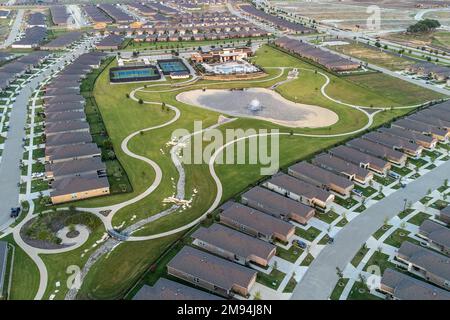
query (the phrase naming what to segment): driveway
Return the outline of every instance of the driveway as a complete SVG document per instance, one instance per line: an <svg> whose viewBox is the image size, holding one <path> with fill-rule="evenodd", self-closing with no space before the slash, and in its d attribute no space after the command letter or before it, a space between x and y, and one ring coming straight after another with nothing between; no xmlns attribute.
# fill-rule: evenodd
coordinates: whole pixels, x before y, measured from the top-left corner
<svg viewBox="0 0 450 320"><path fill-rule="evenodd" d="M323 249L310 266L302 279L296 287L294 291L291 299L300 300L324 300L328 299L334 288L339 278L336 273L336 266L343 270L351 260L360 248L368 239L371 235L383 225L385 218L392 218L404 209L405 199L413 203L418 201L426 195L429 189L434 190L443 185L445 179L450 179L450 161L448 161L414 181L408 184L405 189L401 189L381 200L366 210L350 222L346 227L341 230L335 238L334 244L328 245Z"/></svg>

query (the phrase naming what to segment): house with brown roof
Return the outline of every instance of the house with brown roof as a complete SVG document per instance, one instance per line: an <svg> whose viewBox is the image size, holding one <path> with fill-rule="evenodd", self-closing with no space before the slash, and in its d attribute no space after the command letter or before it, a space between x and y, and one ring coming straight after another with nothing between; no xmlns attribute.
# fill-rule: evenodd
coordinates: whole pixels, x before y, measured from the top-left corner
<svg viewBox="0 0 450 320"><path fill-rule="evenodd" d="M271 190L281 194L306 205L318 208L324 211L328 209L334 200L335 196L327 191L286 174L279 172L263 183L264 186Z"/></svg>
<svg viewBox="0 0 450 320"><path fill-rule="evenodd" d="M106 195L110 194L110 186L107 178L103 177L99 178L97 174L89 174L91 175L75 176L66 178L56 179L52 184L52 190L50 193L51 200L53 204L58 204L95 197Z"/></svg>
<svg viewBox="0 0 450 320"><path fill-rule="evenodd" d="M379 289L393 298L397 300L450 300L450 292L436 287L425 282L414 278L403 273L387 268L384 272L383 276L381 280Z"/></svg>
<svg viewBox="0 0 450 320"><path fill-rule="evenodd" d="M198 300L222 300L224 299L209 293L187 286L180 283L163 278L160 278L153 286L145 285L139 290L133 298L133 300L157 301L161 300L182 301L189 300L187 301Z"/></svg>
<svg viewBox="0 0 450 320"><path fill-rule="evenodd" d="M257 272L253 270L197 249L186 246L167 264L167 270L168 274L178 278L222 296L229 297L238 294L244 297L248 296L250 291L256 280Z"/></svg>
<svg viewBox="0 0 450 320"><path fill-rule="evenodd" d="M264 188L257 186L244 193L241 197L241 201L245 204L251 207L281 219L286 220L292 220L301 224L305 224L314 216L315 212L313 208L296 201Z"/></svg>
<svg viewBox="0 0 450 320"><path fill-rule="evenodd" d="M276 246L269 243L250 236L218 224L214 224L208 228L201 227L191 235L194 240L193 244L212 253L223 257L231 261L239 263L243 265L248 265L251 263L264 267L268 266L270 260L276 253Z"/></svg>
<svg viewBox="0 0 450 320"><path fill-rule="evenodd" d="M329 150L329 153L334 156L357 165L364 169L368 169L374 172L378 173L385 176L390 169L392 165L387 161L362 152L349 147L344 145L342 145Z"/></svg>
<svg viewBox="0 0 450 320"><path fill-rule="evenodd" d="M450 258L446 256L437 253L433 251L407 241L404 241L398 251L396 257L399 261L403 262L408 265L408 270L422 276L427 280L446 289L450 289Z"/></svg>
<svg viewBox="0 0 450 320"><path fill-rule="evenodd" d="M349 196L351 191L354 187L354 183L347 179L343 177L337 175L331 172L321 168L313 165L306 162L300 162L288 168L288 173L294 177L317 186L324 189L333 191L344 196Z"/></svg>
<svg viewBox="0 0 450 320"><path fill-rule="evenodd" d="M349 180L357 182L364 185L369 183L373 178L373 173L361 167L351 163L329 154L322 154L315 157L312 161L313 164L342 176L347 177Z"/></svg>
<svg viewBox="0 0 450 320"><path fill-rule="evenodd" d="M277 240L283 242L288 242L295 232L295 227L289 223L239 203L231 202L227 202L220 208L221 212L219 214L220 222L223 224L250 235L266 241L272 241Z"/></svg>
<svg viewBox="0 0 450 320"><path fill-rule="evenodd" d="M450 229L440 224L430 220L426 220L420 225L418 235L423 238L443 252L443 253L450 256Z"/></svg>
<svg viewBox="0 0 450 320"><path fill-rule="evenodd" d="M347 146L353 148L362 152L367 153L380 158L385 159L393 163L401 166L405 165L407 160L407 156L403 153L384 146L361 138L357 138L347 142Z"/></svg>

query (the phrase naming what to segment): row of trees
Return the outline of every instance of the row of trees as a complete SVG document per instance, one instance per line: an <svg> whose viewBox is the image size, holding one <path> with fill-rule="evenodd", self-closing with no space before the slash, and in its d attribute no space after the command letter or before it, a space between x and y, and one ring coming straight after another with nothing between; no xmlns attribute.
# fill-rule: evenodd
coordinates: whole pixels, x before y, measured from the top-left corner
<svg viewBox="0 0 450 320"><path fill-rule="evenodd" d="M437 28L441 26L441 25L438 20L430 19L425 19L419 21L415 24L408 27L407 32L412 33L422 33L434 31Z"/></svg>

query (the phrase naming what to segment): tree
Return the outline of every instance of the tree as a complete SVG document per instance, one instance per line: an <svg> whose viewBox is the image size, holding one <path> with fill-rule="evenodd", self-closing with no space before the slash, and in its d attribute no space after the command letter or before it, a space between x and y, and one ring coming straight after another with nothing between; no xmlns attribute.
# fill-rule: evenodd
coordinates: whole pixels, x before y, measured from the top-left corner
<svg viewBox="0 0 450 320"><path fill-rule="evenodd" d="M254 300L261 300L262 298L261 299L261 295L260 291L256 291L254 295Z"/></svg>
<svg viewBox="0 0 450 320"><path fill-rule="evenodd" d="M138 103L141 104L143 104L144 103L142 99L139 99Z"/></svg>

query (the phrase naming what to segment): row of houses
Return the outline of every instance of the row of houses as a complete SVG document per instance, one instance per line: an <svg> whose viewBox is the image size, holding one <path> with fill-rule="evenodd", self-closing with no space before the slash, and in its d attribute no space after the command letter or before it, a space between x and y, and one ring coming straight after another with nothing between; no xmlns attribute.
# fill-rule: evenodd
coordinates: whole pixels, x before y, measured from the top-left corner
<svg viewBox="0 0 450 320"><path fill-rule="evenodd" d="M101 151L93 141L84 110L85 99L80 93L81 82L94 68L98 68L106 55L98 52L94 52L81 55L43 87L43 110L41 114L44 118L45 150L45 176L52 190L50 196L53 204L57 204L77 200L106 195L110 192L108 179L106 175L106 167L101 158Z"/></svg>
<svg viewBox="0 0 450 320"><path fill-rule="evenodd" d="M421 62L411 65L410 65L405 68L405 72L411 74L415 74L421 77L426 77L435 81L442 82L446 81L450 79L450 67L438 65L430 62Z"/></svg>
<svg viewBox="0 0 450 320"><path fill-rule="evenodd" d="M41 51L36 51L20 57L0 67L0 91L6 90L11 84L15 80L19 77L29 72L40 65L46 60L49 55L47 52Z"/></svg>
<svg viewBox="0 0 450 320"><path fill-rule="evenodd" d="M82 32L72 31L74 32L68 32L63 34L59 36L55 39L46 44L40 46L41 51L42 50L61 50L70 49L74 44L82 39L84 35Z"/></svg>
<svg viewBox="0 0 450 320"><path fill-rule="evenodd" d="M279 47L287 51L297 55L301 57L312 61L324 67L329 70L338 72L351 71L356 70L360 68L360 64L358 63L342 57L337 54L327 51L325 51L320 48L305 42L301 40L292 39L287 37L282 37L275 40L274 44Z"/></svg>
<svg viewBox="0 0 450 320"><path fill-rule="evenodd" d="M110 34L105 37L95 44L96 49L99 50L116 50L120 49L124 41L124 37L120 35L114 34Z"/></svg>
<svg viewBox="0 0 450 320"><path fill-rule="evenodd" d="M290 33L314 33L315 31L314 29L310 28L298 23L292 22L270 14L258 9L251 4L241 4L237 6L244 14L253 18L269 24L278 29Z"/></svg>
<svg viewBox="0 0 450 320"><path fill-rule="evenodd" d="M419 228L418 236L427 241L429 246L435 250L428 249L416 244L407 241L403 243L396 253L395 259L406 266L408 272L412 273L416 278L414 278L405 273L388 269L384 273L380 283L380 290L395 299L406 300L450 300L450 267L449 269L450 259L448 256L450 253L450 229L441 224L431 220L425 220ZM427 282L416 279L418 277L423 278ZM438 253L435 249L441 251L443 254Z"/></svg>

